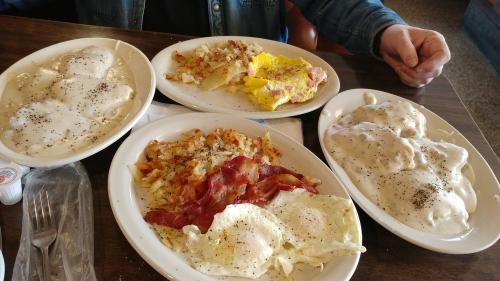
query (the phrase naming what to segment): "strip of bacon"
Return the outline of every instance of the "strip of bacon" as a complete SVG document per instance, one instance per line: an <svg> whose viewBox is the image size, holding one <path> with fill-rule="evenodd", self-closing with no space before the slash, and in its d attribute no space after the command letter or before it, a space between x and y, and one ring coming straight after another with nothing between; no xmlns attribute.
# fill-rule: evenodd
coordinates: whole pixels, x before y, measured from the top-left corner
<svg viewBox="0 0 500 281"><path fill-rule="evenodd" d="M206 233L212 222L215 214L223 211L228 204L249 203L263 205L272 200L280 190L292 190L296 188L303 188L312 193L318 193L315 187L319 184L319 180L314 180L280 166L261 164L257 161L243 156L239 156L223 164L218 170L207 176L206 181L195 187L195 191L190 193L189 199L180 207L181 211L172 212L162 209L155 209L146 213L145 220L149 223L163 225L179 229L186 225L194 224L198 226L202 233Z"/></svg>
<svg viewBox="0 0 500 281"><path fill-rule="evenodd" d="M275 174L268 176L261 181L254 185L248 187L244 195L238 199L235 203L250 203L258 205L263 205L269 202L278 194L280 190L291 191L297 188L303 188L312 193L319 193L315 187L307 185L294 175L290 174Z"/></svg>

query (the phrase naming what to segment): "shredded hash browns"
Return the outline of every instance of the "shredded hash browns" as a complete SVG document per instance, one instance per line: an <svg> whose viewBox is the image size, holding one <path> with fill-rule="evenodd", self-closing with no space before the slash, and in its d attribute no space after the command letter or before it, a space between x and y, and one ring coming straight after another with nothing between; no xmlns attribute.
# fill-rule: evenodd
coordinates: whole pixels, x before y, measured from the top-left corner
<svg viewBox="0 0 500 281"><path fill-rule="evenodd" d="M152 140L145 149L145 159L136 163L136 169L134 177L140 186L148 188L151 196L149 208L162 208L173 210L169 206L180 205L196 185L204 181L207 175L225 162L237 156L256 157L262 159L263 163L275 164L281 153L270 144L269 134L254 139L232 129L217 129L205 135L201 130L196 129L181 136L180 140L167 142Z"/></svg>
<svg viewBox="0 0 500 281"><path fill-rule="evenodd" d="M237 40L229 40L221 44L210 47L203 45L193 51L182 54L176 51L173 54L173 59L179 64L174 73L166 73L164 78L174 81L181 81L184 83L200 84L205 78L212 76L211 79L207 79L208 83L204 88L216 88L222 85L241 82L243 76L246 72L249 64L254 56L262 52L262 47L254 43L249 44L245 42Z"/></svg>

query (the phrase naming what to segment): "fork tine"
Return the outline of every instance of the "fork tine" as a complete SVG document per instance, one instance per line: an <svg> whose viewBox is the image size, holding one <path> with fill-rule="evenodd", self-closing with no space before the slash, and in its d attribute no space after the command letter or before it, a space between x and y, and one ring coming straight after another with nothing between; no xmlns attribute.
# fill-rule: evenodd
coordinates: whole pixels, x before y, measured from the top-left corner
<svg viewBox="0 0 500 281"><path fill-rule="evenodd" d="M50 201L48 197L48 193L49 192L45 191L45 195L48 209L49 218L49 222L52 226L53 222L52 212L51 210Z"/></svg>
<svg viewBox="0 0 500 281"><path fill-rule="evenodd" d="M40 225L38 217L38 213L36 200L36 196L34 196L33 200L33 204L34 216L37 230L39 227L40 229Z"/></svg>
<svg viewBox="0 0 500 281"><path fill-rule="evenodd" d="M40 192L38 197L39 197L41 213L42 228L44 228L48 225L47 220L44 209L44 205L41 192Z"/></svg>
<svg viewBox="0 0 500 281"><path fill-rule="evenodd" d="M28 210L32 220L31 227L32 225L32 231L31 244L40 250L42 253L43 280L51 280L50 270L49 247L57 239L57 231L55 225L53 224L52 211L47 191L42 187L42 191L39 192L31 197L28 202L28 208L32 199L33 208ZM45 195L41 194L45 191Z"/></svg>

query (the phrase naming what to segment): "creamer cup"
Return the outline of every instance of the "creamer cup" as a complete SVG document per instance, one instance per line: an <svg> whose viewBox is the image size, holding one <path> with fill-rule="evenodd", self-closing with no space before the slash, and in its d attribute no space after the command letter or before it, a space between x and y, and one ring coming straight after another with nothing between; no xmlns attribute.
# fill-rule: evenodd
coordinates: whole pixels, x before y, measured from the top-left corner
<svg viewBox="0 0 500 281"><path fill-rule="evenodd" d="M6 205L10 205L15 204L22 199L22 192L21 179L23 172L21 168L17 165L13 163L1 166L0 169L0 202Z"/></svg>

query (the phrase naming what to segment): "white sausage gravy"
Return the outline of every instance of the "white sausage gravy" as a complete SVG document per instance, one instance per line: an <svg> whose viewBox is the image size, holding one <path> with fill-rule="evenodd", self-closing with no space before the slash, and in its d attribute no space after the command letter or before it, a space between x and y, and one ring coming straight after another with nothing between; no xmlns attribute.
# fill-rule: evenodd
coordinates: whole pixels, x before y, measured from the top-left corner
<svg viewBox="0 0 500 281"><path fill-rule="evenodd" d="M463 175L462 169L467 163L468 153L464 148L442 141L433 141L426 137L426 120L422 113L406 101L388 101L377 104L372 96L370 104L360 106L353 111L340 117L328 130L324 137L328 151L335 160L346 172L351 180L364 195L382 209L403 223L418 230L438 234L457 234L469 228L468 222L469 214L475 211L477 202L476 194L468 178Z"/></svg>
<svg viewBox="0 0 500 281"><path fill-rule="evenodd" d="M126 118L133 104L135 87L132 73L123 61L111 49L92 46L65 54L31 70L22 73L9 81L0 100L0 126L2 142L14 151L32 156L41 156L58 155L79 150L95 143L102 137L114 130L121 121Z"/></svg>

